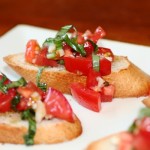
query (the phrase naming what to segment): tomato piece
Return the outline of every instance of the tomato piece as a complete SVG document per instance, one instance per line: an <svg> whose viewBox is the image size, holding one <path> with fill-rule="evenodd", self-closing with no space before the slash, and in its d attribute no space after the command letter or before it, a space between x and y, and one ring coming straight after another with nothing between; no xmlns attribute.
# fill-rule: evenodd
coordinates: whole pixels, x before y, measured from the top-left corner
<svg viewBox="0 0 150 150"><path fill-rule="evenodd" d="M21 97L19 104L18 103L16 107L18 111L23 111L28 109L30 107L28 105L29 99L24 97Z"/></svg>
<svg viewBox="0 0 150 150"><path fill-rule="evenodd" d="M102 58L101 60L100 58L100 72L102 76L105 76L110 74L111 72L111 61L110 61L107 59L106 58Z"/></svg>
<svg viewBox="0 0 150 150"><path fill-rule="evenodd" d="M37 41L35 40L32 40L28 41L28 42L26 46L25 58L27 62L40 66L49 66L56 67L58 65L56 61L51 59L49 59L46 57L48 50L48 48L46 47L42 49L40 47Z"/></svg>
<svg viewBox="0 0 150 150"><path fill-rule="evenodd" d="M20 98L21 98L19 104L17 105L17 109L21 111L24 110L25 110L31 106L28 106L28 103L31 97L34 97L32 94L35 92L38 94L35 94L35 100L36 102L36 98L38 99L39 97L42 101L43 100L45 93L32 82L30 82L32 81L28 82L26 86L18 87L17 92L21 95Z"/></svg>
<svg viewBox="0 0 150 150"><path fill-rule="evenodd" d="M86 84L87 88L97 91L100 91L101 89L101 87L98 87L98 78L101 78L101 76L100 72L95 71L92 69L90 70L89 71L87 77Z"/></svg>
<svg viewBox="0 0 150 150"><path fill-rule="evenodd" d="M86 41L84 44L84 49L86 52L87 57L88 56L91 55L94 50L94 48L91 42L90 41Z"/></svg>
<svg viewBox="0 0 150 150"><path fill-rule="evenodd" d="M53 115L55 117L66 120L70 122L74 122L73 113L72 109L70 105L64 95L59 91L55 89L51 88L48 89L48 90L44 101L46 109L47 114Z"/></svg>
<svg viewBox="0 0 150 150"><path fill-rule="evenodd" d="M3 113L11 110L11 102L16 95L16 90L13 88L10 89L6 92L8 93L4 93L0 92L0 112L4 112Z"/></svg>
<svg viewBox="0 0 150 150"><path fill-rule="evenodd" d="M64 57L64 61L66 70L68 70L70 72L77 73L75 74L87 75L89 71L90 68L91 70L92 66L92 60L90 58L80 57Z"/></svg>
<svg viewBox="0 0 150 150"><path fill-rule="evenodd" d="M91 38L92 41L96 43L97 43L97 41L106 35L105 31L101 28L103 27L98 26L95 31Z"/></svg>
<svg viewBox="0 0 150 150"><path fill-rule="evenodd" d="M40 47L37 41L32 39L33 40L29 40L26 45L26 49L25 56L26 61L30 63L33 63L36 56L39 52L41 48Z"/></svg>
<svg viewBox="0 0 150 150"><path fill-rule="evenodd" d="M101 101L104 102L111 102L114 96L115 89L114 85L110 85L102 87L101 92Z"/></svg>
<svg viewBox="0 0 150 150"><path fill-rule="evenodd" d="M80 83L72 83L70 87L71 87L71 93L72 95L79 104L90 110L97 112L99 112L101 108L101 97L100 93L94 91L87 88L83 85Z"/></svg>
<svg viewBox="0 0 150 150"><path fill-rule="evenodd" d="M112 49L102 47L98 47L97 55L98 54L100 54L105 57L111 57L113 61L114 58L114 55L112 51L110 50Z"/></svg>
<svg viewBox="0 0 150 150"><path fill-rule="evenodd" d="M57 67L58 66L57 61L50 59L48 59L46 55L47 55L48 51L48 49L47 48L43 48L35 58L34 61L35 64L39 66L46 66Z"/></svg>

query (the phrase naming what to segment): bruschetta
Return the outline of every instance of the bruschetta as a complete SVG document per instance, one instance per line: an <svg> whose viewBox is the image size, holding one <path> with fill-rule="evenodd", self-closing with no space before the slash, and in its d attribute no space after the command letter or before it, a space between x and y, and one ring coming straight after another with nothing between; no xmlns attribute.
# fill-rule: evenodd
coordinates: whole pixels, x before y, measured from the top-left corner
<svg viewBox="0 0 150 150"><path fill-rule="evenodd" d="M47 38L41 47L36 40L31 40L27 43L25 52L21 54L15 54L4 57L4 61L23 77L28 80L36 81L36 76L40 66L45 66L47 67L43 72L41 76L41 81L47 83L48 86L53 87L59 90L64 93L70 93L70 83L75 82L86 84L87 76L90 70L93 69L99 72L104 79L111 84L113 84L115 87L114 97L136 97L143 96L147 95L150 89L150 76L145 73L139 68L130 61L129 61L127 57L119 56L115 56L110 49L102 47L98 47L97 41L102 38L105 34L104 30L99 26L93 34L88 30L83 34L82 34L76 30L73 32L70 38L67 33L70 29L75 28L71 25L62 27L58 32L54 38Z"/></svg>
<svg viewBox="0 0 150 150"><path fill-rule="evenodd" d="M101 39L105 34L104 30L100 27L97 28L93 34L88 30L84 33L79 33L73 25L68 25L61 28L58 32L55 37L46 39L40 47L39 42L33 39L28 41L26 47L26 51L22 53L14 54L10 54L2 59L14 70L28 81L32 81L35 83L38 72L43 68L40 77L40 81L47 84L50 87L52 87L62 92L63 93L72 94L78 102L86 107L95 111L100 111L100 102L110 102L114 98L139 97L148 95L150 88L150 76L144 72L134 64L125 56L118 56L114 55L111 49L103 47L97 46L97 41ZM69 37L68 31L72 29L76 30Z"/></svg>
<svg viewBox="0 0 150 150"><path fill-rule="evenodd" d="M150 146L150 133L149 129L150 125L150 108L145 108L143 109L142 109L140 114L138 118L136 118L131 126L128 131L125 131L111 135L93 142L87 146L86 150L134 150L149 150Z"/></svg>
<svg viewBox="0 0 150 150"><path fill-rule="evenodd" d="M56 89L52 88L45 89L45 84L38 83L42 86L35 85L32 81L26 82L23 77L16 81L11 81L4 75L0 75L0 143L24 144L28 145L39 144L48 144L64 142L69 141L79 136L82 132L82 126L80 121L73 111L69 103L62 93Z"/></svg>

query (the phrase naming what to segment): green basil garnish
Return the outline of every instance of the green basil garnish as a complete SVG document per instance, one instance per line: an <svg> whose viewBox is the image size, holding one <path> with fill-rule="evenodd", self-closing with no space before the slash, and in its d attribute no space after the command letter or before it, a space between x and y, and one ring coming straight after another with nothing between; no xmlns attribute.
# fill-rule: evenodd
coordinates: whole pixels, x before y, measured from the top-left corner
<svg viewBox="0 0 150 150"><path fill-rule="evenodd" d="M26 81L22 76L20 79L16 81L12 81L12 82L4 85L4 83L3 85L4 81L3 77L0 83L0 91L4 92L2 93L7 93L7 90L11 88L16 88L17 87L26 85ZM5 79L5 76L4 77ZM7 78L6 77L6 79L7 79Z"/></svg>
<svg viewBox="0 0 150 150"><path fill-rule="evenodd" d="M41 83L40 81L41 75L43 71L45 68L46 67L43 67L39 68L36 78L36 83L38 87L44 91L48 90L47 89L47 87L46 83Z"/></svg>
<svg viewBox="0 0 150 150"><path fill-rule="evenodd" d="M92 59L93 69L98 72L100 71L100 56L97 55L93 53L92 55Z"/></svg>
<svg viewBox="0 0 150 150"><path fill-rule="evenodd" d="M21 116L23 120L28 120L29 124L28 133L24 136L25 144L28 145L33 145L34 143L34 138L36 131L36 123L35 118L34 120L35 115L34 111L31 109L27 109L29 110L26 110L22 112L22 116Z"/></svg>
<svg viewBox="0 0 150 150"><path fill-rule="evenodd" d="M20 95L18 94L12 99L11 103L11 107L14 111L18 111L17 110L16 106L19 104L20 100Z"/></svg>

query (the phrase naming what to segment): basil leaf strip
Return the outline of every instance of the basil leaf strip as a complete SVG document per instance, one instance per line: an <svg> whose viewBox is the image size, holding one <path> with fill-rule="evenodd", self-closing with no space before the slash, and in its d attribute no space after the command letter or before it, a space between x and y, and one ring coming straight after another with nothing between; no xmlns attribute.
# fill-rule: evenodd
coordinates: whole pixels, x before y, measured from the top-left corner
<svg viewBox="0 0 150 150"><path fill-rule="evenodd" d="M84 46L76 43L75 41L70 39L67 34L64 38L65 42L77 52L81 54L82 56L86 56L86 51L84 50Z"/></svg>
<svg viewBox="0 0 150 150"><path fill-rule="evenodd" d="M2 75L2 79L0 81L0 91L3 93L7 93L7 89L4 84L4 83L7 79L7 78L3 73Z"/></svg>
<svg viewBox="0 0 150 150"><path fill-rule="evenodd" d="M96 55L93 53L92 55L92 59L93 69L98 72L100 71L100 56Z"/></svg>
<svg viewBox="0 0 150 150"><path fill-rule="evenodd" d="M43 67L39 68L36 78L36 83L39 88L44 91L48 90L47 89L47 87L46 83L41 83L40 81L41 75L43 71L45 68L46 67Z"/></svg>
<svg viewBox="0 0 150 150"><path fill-rule="evenodd" d="M7 93L7 91L8 89L17 87L26 85L26 81L22 76L20 79L16 81L12 81L11 83L5 85L1 84L5 81L1 82L0 83L0 91L4 92L2 93ZM1 81L4 80L3 78ZM4 78L5 78L5 77L4 76ZM7 79L7 78L6 77L6 79Z"/></svg>
<svg viewBox="0 0 150 150"><path fill-rule="evenodd" d="M20 95L18 94L12 99L11 103L11 107L14 111L18 111L17 110L16 106L19 104L20 100Z"/></svg>
<svg viewBox="0 0 150 150"><path fill-rule="evenodd" d="M62 37L61 38L65 35L66 35L68 31L72 28L73 28L73 25L69 25L62 27L58 33L56 34L56 38L58 37Z"/></svg>
<svg viewBox="0 0 150 150"><path fill-rule="evenodd" d="M33 145L34 143L34 138L36 131L36 122L34 118L35 115L33 110L31 109L29 109L22 112L22 119L24 120L28 120L29 124L28 132L24 137L24 138L26 145Z"/></svg>

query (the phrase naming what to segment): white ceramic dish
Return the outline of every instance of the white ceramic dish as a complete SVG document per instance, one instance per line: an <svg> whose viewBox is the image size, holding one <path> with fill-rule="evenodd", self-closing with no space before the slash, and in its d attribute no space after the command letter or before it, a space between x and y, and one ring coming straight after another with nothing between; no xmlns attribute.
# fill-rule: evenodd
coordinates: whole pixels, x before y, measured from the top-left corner
<svg viewBox="0 0 150 150"><path fill-rule="evenodd" d="M24 145L0 144L0 149L5 150L13 149L18 150L22 149L23 150L27 148L33 150L39 150L43 149L58 150L58 149L65 150L84 150L87 145L94 140L119 131L126 130L130 125L136 116L140 108L144 106L141 101L144 97L136 98L119 99L115 99L110 103L103 103L101 111L98 113L93 112L84 108L78 104L76 102L71 96L67 95L66 96L72 106L74 111L80 119L83 127L83 132L80 137L68 142L58 144L46 145L38 145L27 147ZM37 39L40 44L47 38L55 35L56 31L27 25L18 25L12 29L0 38L0 70L13 80L17 79L19 76L12 70L3 62L2 57L12 53L23 52L26 44L29 39ZM143 46L141 45L137 45L115 41L106 40L102 40L98 43L105 47L111 48L114 53L120 55L128 56L130 60L145 71L145 72L150 74L149 60L150 56L150 47Z"/></svg>

